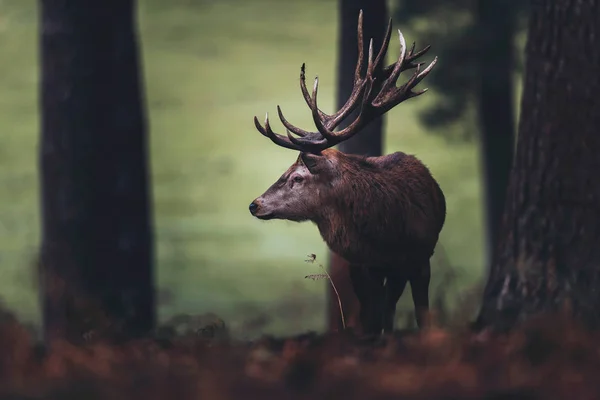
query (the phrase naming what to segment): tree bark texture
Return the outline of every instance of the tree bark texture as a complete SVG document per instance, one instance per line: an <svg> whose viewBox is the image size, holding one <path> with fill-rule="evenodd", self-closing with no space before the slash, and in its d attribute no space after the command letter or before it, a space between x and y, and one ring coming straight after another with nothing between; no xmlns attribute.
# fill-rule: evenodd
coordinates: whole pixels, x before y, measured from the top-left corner
<svg viewBox="0 0 600 400"><path fill-rule="evenodd" d="M576 316L589 325L598 327L600 320L600 203L600 136L598 132L600 121L600 0L537 0L531 11L526 51L527 61L516 155L511 175L500 241L486 289L478 322L501 330L510 328L533 315L559 310L566 301Z"/></svg>
<svg viewBox="0 0 600 400"><path fill-rule="evenodd" d="M153 239L151 231L146 128L135 25L135 2L131 0L41 0L41 132L39 154L41 181L42 237L40 260L44 331L47 340L58 338L78 341L87 333L103 333L107 335L137 336L153 328L155 320L153 277Z"/></svg>
<svg viewBox="0 0 600 400"><path fill-rule="evenodd" d="M479 53L477 58L479 70L478 100L480 129L480 137L485 205L487 256L487 268L489 269L494 258L493 252L498 239L499 231L505 204L506 194L513 156L515 127L513 107L513 85L515 13L512 7L507 7L506 0L478 0Z"/></svg>
<svg viewBox="0 0 600 400"><path fill-rule="evenodd" d="M359 11L363 9L363 41L365 58L368 53L369 40L373 37L373 48L376 55L382 43L388 21L387 5L385 0L340 0L338 4L340 17L338 43L338 60L337 109L341 108L349 97L353 89L355 69L358 57L357 31ZM329 263L330 274L341 298L344 314L349 326L355 326L358 320L358 300L354 294L349 274L349 265L344 259L334 254L330 254ZM371 156L378 156L382 154L383 140L383 118L379 118L373 121L358 134L338 146L339 150L346 153L359 154ZM332 288L328 288L328 321L329 329L338 330L342 328L340 311L335 293ZM358 108L340 125L339 129L343 129L358 116ZM367 69L365 64L363 72Z"/></svg>

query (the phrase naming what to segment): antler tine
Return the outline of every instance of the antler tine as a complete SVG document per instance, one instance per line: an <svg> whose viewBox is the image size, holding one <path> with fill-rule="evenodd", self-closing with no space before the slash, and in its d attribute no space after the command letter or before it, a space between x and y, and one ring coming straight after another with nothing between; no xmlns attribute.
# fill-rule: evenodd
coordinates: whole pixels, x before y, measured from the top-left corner
<svg viewBox="0 0 600 400"><path fill-rule="evenodd" d="M327 114L312 104L317 101L312 99L306 87L304 65L303 63L300 80L301 90L306 103L313 112L317 114L319 118L325 126L327 126L329 130L333 129L350 113L357 107L357 100L362 94L364 86L364 82L360 77L359 80L355 80L352 92L344 105L334 114Z"/></svg>
<svg viewBox="0 0 600 400"><path fill-rule="evenodd" d="M419 65L425 64L423 63L413 63L416 59L424 55L431 47L431 45L428 45L424 48L416 53L414 53L415 45L416 45L414 41L410 50L406 56L403 64L400 70L400 73L407 70L416 68ZM383 76L389 76L393 70L396 66L396 63L394 63L384 68Z"/></svg>
<svg viewBox="0 0 600 400"><path fill-rule="evenodd" d="M375 60L375 65L376 67L382 63L387 52L387 51L391 37L392 27L392 20L390 17L388 24L380 50Z"/></svg>
<svg viewBox="0 0 600 400"><path fill-rule="evenodd" d="M368 59L368 63L367 72L365 78L366 79L372 79L373 72L375 67L373 57L373 40L371 37L369 44Z"/></svg>
<svg viewBox="0 0 600 400"><path fill-rule="evenodd" d="M295 126L288 122L286 118L285 118L279 105L277 107L278 115L282 123L285 127L287 130L291 131L297 135L301 137L304 137L310 134L311 132L302 129Z"/></svg>
<svg viewBox="0 0 600 400"><path fill-rule="evenodd" d="M317 129L325 139L330 140L335 140L335 134L330 128L327 123L328 121L324 123L320 117L318 110L317 100L318 84L318 77L316 77L313 87L312 98L312 106L311 108L312 112L313 120Z"/></svg>
<svg viewBox="0 0 600 400"><path fill-rule="evenodd" d="M438 59L437 55L428 66L422 71L417 75L417 77L414 82L411 86L411 88L417 85L422 79L428 75L436 64L438 60Z"/></svg>
<svg viewBox="0 0 600 400"><path fill-rule="evenodd" d="M302 131L305 136L313 136L309 138L304 137L300 138L296 138L291 135L290 130L286 129L287 137L285 137L274 132L271 127L268 117L268 113L266 113L265 118L264 127L261 125L256 116L254 118L255 128L264 136L268 137L271 141L280 146L290 149L300 151L307 151L318 152L325 148L330 147L327 140L321 136L320 138L315 138L315 133L304 131ZM280 119L285 120L279 106L277 106L280 118Z"/></svg>
<svg viewBox="0 0 600 400"><path fill-rule="evenodd" d="M334 145L343 141L347 140L353 136L364 126L369 122L365 117L364 111L367 104L367 102L363 101L361 107L358 117L350 124L345 128L338 132L337 133L334 141L332 141Z"/></svg>
<svg viewBox="0 0 600 400"><path fill-rule="evenodd" d="M427 46L418 52L414 53L415 46L414 42L407 56L406 52L406 43L402 33L399 29L398 34L400 45L400 54L398 59L389 75L383 84L379 94L373 100L372 105L377 108L382 108L378 114L382 114L396 105L405 100L423 94L426 90L416 93L411 91L424 77L428 75L437 62L437 56L423 71L419 70L424 63L420 63L412 64L413 61L427 52L431 46ZM415 72L407 82L399 88L396 88L396 82L401 72L410 68L416 68Z"/></svg>
<svg viewBox="0 0 600 400"><path fill-rule="evenodd" d="M310 95L306 86L305 77L305 63L303 63L301 67L300 80L300 85L302 93L306 103L310 109L311 107L312 109L312 100ZM331 118L331 116L325 113L318 109L317 108L318 115L319 113L320 118L325 119Z"/></svg>
<svg viewBox="0 0 600 400"><path fill-rule="evenodd" d="M399 88L394 87L393 92L384 93L380 93L382 99L377 99L377 102L372 102L374 107L380 108L378 114L382 114L405 100L418 96L426 92L429 89L425 88L417 92L413 92L412 89L423 79L428 75L436 64L438 59L436 56L433 61L422 71L420 70L422 63L416 66L416 70L408 81Z"/></svg>
<svg viewBox="0 0 600 400"><path fill-rule="evenodd" d="M408 94L408 98L415 97L427 91L427 88L424 89L418 92L412 92L412 89L426 77L431 71L436 64L439 58L434 57L433 61L422 71L419 72L420 66L425 63L419 64L415 72L409 81L400 88L402 93Z"/></svg>
<svg viewBox="0 0 600 400"><path fill-rule="evenodd" d="M413 41L411 48L408 54L408 57L411 57L413 54L416 46L416 42ZM428 51L428 48L427 49Z"/></svg>
<svg viewBox="0 0 600 400"><path fill-rule="evenodd" d="M380 93L375 100L376 102L379 96L383 95L391 86L395 84L401 72L401 69L405 61L406 53L406 43L404 38L400 30L398 28L398 33L400 44L400 51L398 59L390 75L384 82L381 89Z"/></svg>
<svg viewBox="0 0 600 400"><path fill-rule="evenodd" d="M328 140L322 137L318 138L308 138L304 137L300 138L296 138L292 136L289 130L286 130L287 136L292 143L298 146L301 151L317 151L317 152L330 146Z"/></svg>
<svg viewBox="0 0 600 400"><path fill-rule="evenodd" d="M366 117L364 110L367 108L371 108L371 91L373 87L374 81L371 74L374 71L370 68L364 80L364 89L363 99L360 105L360 109L358 117L350 124L345 128L335 134L335 142L336 144L349 139L357 133L377 115L370 111ZM370 57L369 64L372 64L372 51L370 51Z"/></svg>
<svg viewBox="0 0 600 400"><path fill-rule="evenodd" d="M312 97L309 95L304 82L301 85L304 98L312 112L313 119L319 132L326 140L331 139L335 136L324 121L329 121L331 117L320 110L317 105L318 77L316 77L313 88ZM312 143L307 137L315 136L318 132L310 132L297 127L288 122L284 116L279 106L277 106L280 120L287 130L294 133L302 138L307 138L304 140L295 138L288 133L288 137L292 143L299 145L308 145ZM304 80L304 68L302 68L302 72L301 79Z"/></svg>
<svg viewBox="0 0 600 400"><path fill-rule="evenodd" d="M429 51L432 45L428 45L421 50L416 53L414 53L415 44L414 41L410 52L408 56L407 57L407 62L411 62L420 57Z"/></svg>
<svg viewBox="0 0 600 400"><path fill-rule="evenodd" d="M268 112L265 117L265 127L262 126L258 120L258 119L255 115L254 120L255 126L260 133L264 136L268 137L271 141L278 145L289 149L296 150L302 150L299 146L293 143L287 138L277 134L273 132L270 126L268 119Z"/></svg>
<svg viewBox="0 0 600 400"><path fill-rule="evenodd" d="M364 62L364 56L363 33L363 10L360 8L357 29L357 34L358 56L357 63L355 69L355 82L361 81L361 75Z"/></svg>

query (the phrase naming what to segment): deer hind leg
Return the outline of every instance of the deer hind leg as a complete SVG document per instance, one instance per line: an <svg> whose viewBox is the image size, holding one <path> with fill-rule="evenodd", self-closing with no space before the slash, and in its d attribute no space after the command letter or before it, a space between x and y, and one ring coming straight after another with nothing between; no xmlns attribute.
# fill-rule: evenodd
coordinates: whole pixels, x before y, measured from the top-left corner
<svg viewBox="0 0 600 400"><path fill-rule="evenodd" d="M426 315L429 310L429 294L430 272L430 262L429 259L424 263L422 263L414 274L412 274L409 280L411 287L413 301L415 309L415 314L418 327L421 329L423 328L426 320Z"/></svg>

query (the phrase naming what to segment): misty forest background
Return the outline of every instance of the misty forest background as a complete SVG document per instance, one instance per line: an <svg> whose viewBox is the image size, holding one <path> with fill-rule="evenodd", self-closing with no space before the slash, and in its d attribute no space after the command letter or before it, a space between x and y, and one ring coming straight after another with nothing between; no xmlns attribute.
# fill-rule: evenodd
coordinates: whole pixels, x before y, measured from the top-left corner
<svg viewBox="0 0 600 400"><path fill-rule="evenodd" d="M320 272L316 265L304 263L308 254L315 254L319 263L327 264L327 250L316 228L311 223L301 224L280 221L260 222L250 216L247 204L266 189L298 157L294 152L279 148L255 131L252 116L274 115L279 103L291 122L301 127L314 126L297 84L300 65L306 61L308 77L320 76L320 107L330 113L335 107L339 13L337 0L269 1L139 0L138 23L149 126L151 183L154 225L158 314L160 321L181 313L199 315L210 312L220 315L235 336L251 337L263 332L284 335L309 330L325 330L326 281L308 281L304 276ZM432 88L428 94L403 104L386 116L384 154L398 150L415 154L430 168L446 194L448 216L432 266L432 298L443 291L443 299L450 307L470 290L483 285L487 262L480 142L474 79L475 1L457 0L444 2L396 0L387 3L396 28L401 28L408 44L416 40L418 48L433 44L427 60L438 54L440 63L420 86ZM23 320L37 326L40 322L36 266L40 234L38 162L39 113L38 98L39 72L38 31L39 9L35 0L0 0L0 188L0 290L2 302ZM525 42L525 9L514 10L514 114L518 117L523 46ZM388 51L390 60L398 56L398 39L394 34ZM399 314L412 307L408 293L399 301Z"/></svg>

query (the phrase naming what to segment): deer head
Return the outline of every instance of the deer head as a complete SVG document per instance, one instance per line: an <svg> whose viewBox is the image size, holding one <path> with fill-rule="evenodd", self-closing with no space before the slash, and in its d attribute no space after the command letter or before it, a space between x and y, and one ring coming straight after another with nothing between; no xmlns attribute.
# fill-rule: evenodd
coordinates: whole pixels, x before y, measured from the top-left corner
<svg viewBox="0 0 600 400"><path fill-rule="evenodd" d="M305 64L301 66L300 87L305 101L311 111L317 131L312 132L301 129L289 123L282 113L281 108L277 106L279 118L286 129L286 136L275 133L271 128L267 114L263 127L255 116L253 120L258 131L279 146L301 152L298 159L266 192L251 203L249 208L252 215L261 219L285 219L294 221L315 220L322 211L330 193L330 188L335 187L344 170L343 165L348 159L336 150L330 148L352 137L368 124L402 102L425 93L427 89L413 91L414 87L432 70L437 61L437 57L425 68L421 69L424 63L414 62L429 50L430 45L415 53L415 43L408 52L403 34L398 30L400 45L400 53L397 61L386 67L382 67L391 36L392 23L390 19L382 45L375 59L373 59L373 39L370 40L365 77L361 75L364 67L363 34L362 24L363 14L361 9L358 21L358 56L352 93L339 111L330 115L319 109L317 103L318 77L315 79L311 96L307 88L305 76ZM345 128L334 133L335 128L358 107L358 116ZM400 74L410 69L416 69L408 81L399 87L395 86Z"/></svg>

